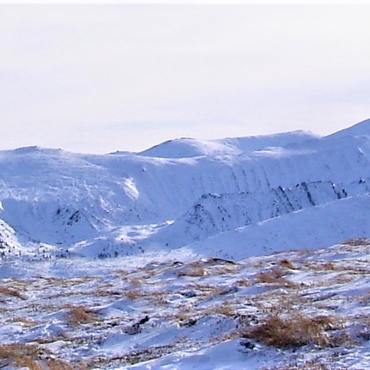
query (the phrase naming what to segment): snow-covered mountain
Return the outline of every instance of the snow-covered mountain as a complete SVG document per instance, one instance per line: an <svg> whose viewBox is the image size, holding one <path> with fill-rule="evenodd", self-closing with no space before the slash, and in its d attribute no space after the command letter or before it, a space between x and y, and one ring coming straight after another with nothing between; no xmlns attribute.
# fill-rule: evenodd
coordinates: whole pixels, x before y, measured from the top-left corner
<svg viewBox="0 0 370 370"><path fill-rule="evenodd" d="M285 249L332 245L347 238L369 236L368 213L370 174L370 119L326 137L321 137L300 131L275 135L206 141L183 139L168 141L140 153L119 152L103 155L80 154L51 149L32 147L0 152L0 217L6 230L14 230L14 233L0 231L1 240L9 244L28 250L67 255L72 252L90 256L113 256L137 253L156 248L175 248L190 246L199 252L204 248L215 254L222 252L237 259L276 248Z"/></svg>

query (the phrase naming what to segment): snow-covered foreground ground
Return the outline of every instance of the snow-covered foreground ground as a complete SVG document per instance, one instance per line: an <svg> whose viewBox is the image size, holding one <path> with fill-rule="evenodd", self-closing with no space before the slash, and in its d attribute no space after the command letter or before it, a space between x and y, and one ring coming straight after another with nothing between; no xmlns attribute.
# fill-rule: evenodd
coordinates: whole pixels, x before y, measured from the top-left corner
<svg viewBox="0 0 370 370"><path fill-rule="evenodd" d="M0 266L0 368L9 369L24 367L34 369L280 369L368 369L370 360L370 243L365 239L351 241L325 249L313 250L287 251L266 256L251 257L237 262L197 255L187 248L136 256L101 260L83 259L61 259L46 261L3 260Z"/></svg>

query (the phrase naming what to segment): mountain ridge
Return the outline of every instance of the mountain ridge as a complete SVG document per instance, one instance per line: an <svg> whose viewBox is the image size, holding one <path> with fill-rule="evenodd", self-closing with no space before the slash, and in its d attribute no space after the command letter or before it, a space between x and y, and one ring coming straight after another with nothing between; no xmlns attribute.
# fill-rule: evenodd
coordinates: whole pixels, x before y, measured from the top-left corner
<svg viewBox="0 0 370 370"><path fill-rule="evenodd" d="M246 227L280 217L290 219L293 226L297 211L318 207L347 198L365 196L369 192L370 172L370 120L366 120L346 130L324 137L301 131L264 136L203 141L192 139L179 139L166 142L139 153L120 152L105 155L72 153L57 149L46 149L35 146L8 151L0 151L0 217L31 250L43 245L61 253L72 252L89 256L111 256L141 253L152 248L178 248L197 243L206 245L208 239ZM238 256L248 255L248 246L243 246ZM357 230L363 236L363 225Z"/></svg>
<svg viewBox="0 0 370 370"><path fill-rule="evenodd" d="M329 138L333 138L353 136L370 135L370 118L362 121L354 125L334 133L325 137Z"/></svg>
<svg viewBox="0 0 370 370"><path fill-rule="evenodd" d="M138 153L140 155L161 158L189 158L198 156L213 155L237 155L246 152L250 152L263 149L272 146L285 146L291 143L295 143L310 140L318 139L320 137L304 130L297 130L289 132L277 134L230 138L211 140L199 140L191 138L183 138L171 140L162 143Z"/></svg>

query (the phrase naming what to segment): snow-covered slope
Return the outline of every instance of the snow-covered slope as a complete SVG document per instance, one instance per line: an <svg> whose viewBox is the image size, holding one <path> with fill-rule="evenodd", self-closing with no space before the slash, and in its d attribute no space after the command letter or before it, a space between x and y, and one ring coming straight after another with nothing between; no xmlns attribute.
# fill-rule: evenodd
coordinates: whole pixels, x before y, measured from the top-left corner
<svg viewBox="0 0 370 370"><path fill-rule="evenodd" d="M204 195L194 206L172 224L160 231L156 237L152 239L172 247L177 247L196 240L201 240L216 234L233 230L239 227L253 224L297 211L303 209L316 206L351 196L366 193L369 188L365 180L344 185L318 181L309 183L303 182L292 188L272 188L266 191L251 193L221 194L222 195L212 194ZM182 237L178 238L181 233Z"/></svg>
<svg viewBox="0 0 370 370"><path fill-rule="evenodd" d="M370 119L369 119L362 121L348 128L339 131L335 133L328 136L328 138L348 137L355 136L369 136L370 134Z"/></svg>
<svg viewBox="0 0 370 370"><path fill-rule="evenodd" d="M228 249L236 248L225 241L239 235L241 226L251 230L257 227L259 234L264 234L270 223L284 226L280 243L288 248L292 244L283 242L284 238L294 239L286 230L298 230L297 220L306 215L305 222L299 232L312 241L317 240L319 246L339 242L344 235L350 234L333 228L332 237L325 241L307 232L310 223L323 220L321 214L338 213L339 204L347 204L346 212L338 216L338 225L345 230L350 230L351 225L346 218L353 204L361 204L369 190L370 172L370 121L365 121L344 131L322 138L299 131L276 135L205 141L190 139L179 139L164 143L141 153L118 153L103 155L76 154L59 150L32 147L0 152L0 218L11 227L22 240L28 240L30 247L45 245L57 247L64 256L72 252L90 256L111 256L136 253L155 248L177 248L197 242L196 248L204 248L219 238L224 241L215 243L218 248ZM354 230L361 236L367 236L367 222L361 222L361 211ZM237 257L250 255L250 243L238 243ZM266 242L256 237L254 251L265 247ZM273 239L270 235L268 246L274 247ZM340 203L345 198L352 198L346 203Z"/></svg>
<svg viewBox="0 0 370 370"><path fill-rule="evenodd" d="M231 231L219 234L204 241L195 243L190 246L195 252L201 252L223 258L238 259L256 255L262 255L274 252L290 250L301 250L318 248L330 246L338 240L344 241L355 238L368 238L370 230L370 194L362 196L357 196L330 202L314 207L309 207L289 214L244 226Z"/></svg>

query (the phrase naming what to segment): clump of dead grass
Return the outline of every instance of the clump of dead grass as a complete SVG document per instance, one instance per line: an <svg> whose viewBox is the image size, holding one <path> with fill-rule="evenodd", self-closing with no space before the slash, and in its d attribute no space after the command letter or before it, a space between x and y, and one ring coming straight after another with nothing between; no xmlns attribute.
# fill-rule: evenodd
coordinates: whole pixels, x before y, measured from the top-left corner
<svg viewBox="0 0 370 370"><path fill-rule="evenodd" d="M61 359L50 358L50 352L33 344L12 343L8 344L0 345L0 367L3 368L13 367L20 368L26 368L30 370L87 370L83 363L78 363L71 365Z"/></svg>
<svg viewBox="0 0 370 370"><path fill-rule="evenodd" d="M133 278L132 278L128 280L128 283L134 286L138 287L142 286L143 282L143 280L141 278L137 277Z"/></svg>
<svg viewBox="0 0 370 370"><path fill-rule="evenodd" d="M242 286L247 287L252 285L251 279L250 281L248 278L242 278L244 279L240 279L236 281L236 283L238 286Z"/></svg>
<svg viewBox="0 0 370 370"><path fill-rule="evenodd" d="M3 285L1 286L0 287L0 295L10 296L18 298L23 300L27 299L17 290L13 289Z"/></svg>
<svg viewBox="0 0 370 370"><path fill-rule="evenodd" d="M31 370L43 370L37 361L40 359L40 351L38 347L34 345L29 345L18 343L11 343L13 344L0 345L0 359L9 360L9 364L12 364L18 367L23 367L27 368Z"/></svg>
<svg viewBox="0 0 370 370"><path fill-rule="evenodd" d="M281 268L295 270L296 268L290 260L286 259L283 259L279 261L279 265Z"/></svg>
<svg viewBox="0 0 370 370"><path fill-rule="evenodd" d="M185 266L185 268L178 272L177 276L180 277L186 276L191 277L201 277L206 275L207 274L205 268L198 263L199 262L195 262L193 263L189 263L189 265Z"/></svg>
<svg viewBox="0 0 370 370"><path fill-rule="evenodd" d="M297 312L285 317L280 317L276 315L269 316L262 324L252 327L247 327L243 333L243 337L255 339L269 346L280 348L297 348L309 344L325 345L326 341L326 338L323 333L322 328L318 322L299 313Z"/></svg>
<svg viewBox="0 0 370 370"><path fill-rule="evenodd" d="M47 369L50 370L85 370L88 368L83 364L73 364L73 366L62 360L58 359L48 359L46 362Z"/></svg>
<svg viewBox="0 0 370 370"><path fill-rule="evenodd" d="M276 284L285 286L294 287L295 285L294 283L288 280L283 277L285 273L284 272L281 268L273 268L271 269L263 272L259 272L256 276L257 282L264 284Z"/></svg>
<svg viewBox="0 0 370 370"><path fill-rule="evenodd" d="M210 307L205 310L205 314L208 315L221 315L229 317L234 317L236 316L236 312L233 306L230 302L226 301L216 305Z"/></svg>
<svg viewBox="0 0 370 370"><path fill-rule="evenodd" d="M67 321L70 325L74 325L90 323L95 322L99 319L99 315L94 311L90 309L83 306L75 306L77 307L72 307L68 312L67 317Z"/></svg>
<svg viewBox="0 0 370 370"><path fill-rule="evenodd" d="M339 329L343 327L343 320L341 317L337 316L319 315L312 319L315 322L324 330L334 330Z"/></svg>
<svg viewBox="0 0 370 370"><path fill-rule="evenodd" d="M24 325L25 327L29 327L36 326L37 324L37 323L30 320L26 318L17 316L11 319L11 322L20 323Z"/></svg>
<svg viewBox="0 0 370 370"><path fill-rule="evenodd" d="M284 273L281 269L277 268L273 268L264 272L259 272L256 276L257 281L261 283L267 283L267 284L271 283L275 283L280 281L284 275Z"/></svg>
<svg viewBox="0 0 370 370"><path fill-rule="evenodd" d="M133 300L137 299L143 296L143 292L139 290L128 290L124 292L124 294L128 299Z"/></svg>

